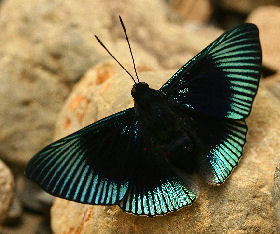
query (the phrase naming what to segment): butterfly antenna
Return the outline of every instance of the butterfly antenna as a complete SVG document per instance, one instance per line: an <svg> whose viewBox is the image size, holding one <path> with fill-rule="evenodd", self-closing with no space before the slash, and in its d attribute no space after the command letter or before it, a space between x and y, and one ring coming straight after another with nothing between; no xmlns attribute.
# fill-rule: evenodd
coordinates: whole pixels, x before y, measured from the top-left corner
<svg viewBox="0 0 280 234"><path fill-rule="evenodd" d="M121 17L120 15L119 17L120 21L125 34L126 40L128 44L130 51L133 62L135 72L138 82L140 82L139 79L136 69L135 62L132 52L132 51L129 40L128 41L128 37L127 35L125 26Z"/></svg>
<svg viewBox="0 0 280 234"><path fill-rule="evenodd" d="M127 74L131 77L135 84L136 84L136 82L132 75L128 72L126 68L124 68L124 67L111 53L107 48L101 41L96 34L95 37L100 44L109 54L122 68L124 70L125 70Z"/></svg>

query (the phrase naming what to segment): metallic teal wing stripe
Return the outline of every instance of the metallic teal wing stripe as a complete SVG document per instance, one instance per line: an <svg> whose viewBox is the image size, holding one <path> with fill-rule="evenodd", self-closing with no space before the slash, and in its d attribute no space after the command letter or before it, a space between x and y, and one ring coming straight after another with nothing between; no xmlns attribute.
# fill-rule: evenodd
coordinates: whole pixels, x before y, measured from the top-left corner
<svg viewBox="0 0 280 234"><path fill-rule="evenodd" d="M143 188L139 191L136 187L131 187L128 191L128 193L120 203L119 206L127 212L132 213L139 215L146 215L150 216L159 215L163 215L169 212L177 210L185 206L192 204L196 197L196 193L187 188L185 184L178 178L174 177L160 183L152 188Z"/></svg>
<svg viewBox="0 0 280 234"><path fill-rule="evenodd" d="M221 143L217 145L209 152L208 156L210 163L212 167L212 170L214 177L212 182L215 183L220 184L224 182L226 178L230 175L233 169L237 165L242 153L243 147L246 141L247 128L245 122L237 122L233 123L226 123L227 129L224 138Z"/></svg>

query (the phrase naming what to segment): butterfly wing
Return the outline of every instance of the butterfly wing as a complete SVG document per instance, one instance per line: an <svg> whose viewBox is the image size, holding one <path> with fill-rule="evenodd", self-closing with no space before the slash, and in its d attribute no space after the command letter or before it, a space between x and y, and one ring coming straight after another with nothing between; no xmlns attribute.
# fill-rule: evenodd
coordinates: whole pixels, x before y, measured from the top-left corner
<svg viewBox="0 0 280 234"><path fill-rule="evenodd" d="M256 94L258 87L262 58L261 48L259 40L259 33L257 27L253 24L246 23L238 26L228 31L223 34L201 52L182 67L162 86L160 90L167 94L174 101L194 111L211 116L223 118L238 119L244 119L249 115L252 103Z"/></svg>
<svg viewBox="0 0 280 234"><path fill-rule="evenodd" d="M213 184L222 184L231 173L232 171L237 165L242 154L243 148L245 144L246 140L247 128L246 124L244 120L233 120L227 119L221 120L213 118L206 118L196 117L194 121L196 121L196 138L198 142L199 153L198 156L199 168L199 172L202 177L207 182Z"/></svg>
<svg viewBox="0 0 280 234"><path fill-rule="evenodd" d="M33 157L26 168L26 173L27 177L39 184L45 190L52 195L77 202L89 204L100 204L105 205L118 204L125 211L139 215L147 215L152 216L158 214L164 214L190 204L195 198L195 193L190 190L180 177L175 174L169 167L162 155L155 154L152 149L150 139L143 137L139 128L139 124L135 117L134 107L101 120L82 129L47 146Z"/></svg>
<svg viewBox="0 0 280 234"><path fill-rule="evenodd" d="M137 163L135 170L135 175L130 180L128 191L127 193L119 205L121 208L127 212L139 215L146 215L151 216L158 215L162 215L172 211L175 211L185 206L192 204L196 197L196 191L187 175L179 176L168 163L163 153L154 154L149 146L145 150L138 152L140 154L138 158L142 158Z"/></svg>
<svg viewBox="0 0 280 234"><path fill-rule="evenodd" d="M124 147L129 144L133 144L131 136L131 131L135 130L133 125L134 121L134 110L131 108L101 120L86 127L49 145L36 154L30 161L26 169L26 173L27 177L39 184L45 190L49 193L55 196L78 202L90 204L115 204L123 198L127 190L128 184L128 178L124 178L130 171L130 167L126 168L125 160L127 156L124 152Z"/></svg>

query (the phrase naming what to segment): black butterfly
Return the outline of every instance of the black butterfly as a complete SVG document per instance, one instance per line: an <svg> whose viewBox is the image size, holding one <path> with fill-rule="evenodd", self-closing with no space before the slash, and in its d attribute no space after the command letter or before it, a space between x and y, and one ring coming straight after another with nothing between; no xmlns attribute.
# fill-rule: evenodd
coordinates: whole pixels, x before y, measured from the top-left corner
<svg viewBox="0 0 280 234"><path fill-rule="evenodd" d="M112 115L88 126L49 145L36 154L30 161L26 170L27 177L39 184L47 192L61 198L86 204L107 205L119 205L124 211L138 215L162 215L193 203L197 194L194 184L187 174L198 172L207 183L222 184L236 166L241 156L246 139L247 127L244 120L250 113L252 104L258 88L262 58L258 29L254 24L245 23L227 31L182 67L158 90L151 89L145 82L135 82L131 92L135 103L134 107Z"/></svg>

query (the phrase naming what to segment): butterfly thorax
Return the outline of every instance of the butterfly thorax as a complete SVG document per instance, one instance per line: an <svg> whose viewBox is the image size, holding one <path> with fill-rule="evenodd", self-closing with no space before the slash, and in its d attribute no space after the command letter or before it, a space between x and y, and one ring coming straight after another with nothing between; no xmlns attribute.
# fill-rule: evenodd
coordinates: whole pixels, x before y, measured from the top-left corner
<svg viewBox="0 0 280 234"><path fill-rule="evenodd" d="M135 104L134 104L136 115L139 121L144 127L146 131L148 131L149 135L154 136L158 140L162 142L168 141L171 133L175 133L180 130L180 125L177 117L175 113L171 109L166 96L160 91L149 88L148 84L141 82L134 85L132 89L131 93L134 99Z"/></svg>

